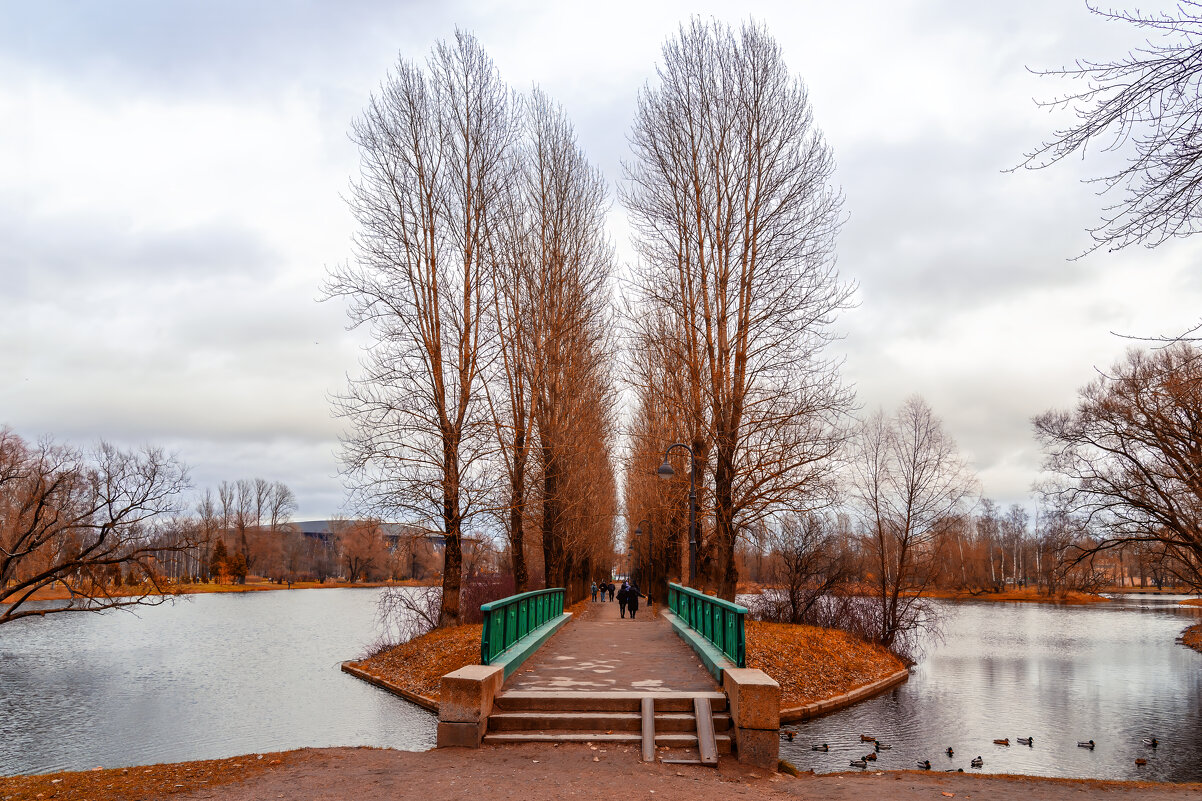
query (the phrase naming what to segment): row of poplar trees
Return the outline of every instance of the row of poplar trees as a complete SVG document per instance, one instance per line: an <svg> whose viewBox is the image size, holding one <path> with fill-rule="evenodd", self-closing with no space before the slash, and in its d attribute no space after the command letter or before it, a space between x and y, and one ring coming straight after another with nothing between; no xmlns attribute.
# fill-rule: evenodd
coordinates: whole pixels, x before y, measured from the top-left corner
<svg viewBox="0 0 1202 801"><path fill-rule="evenodd" d="M741 535L776 514L817 509L833 500L836 458L843 448L855 395L839 381L839 364L823 354L835 315L848 304L854 287L840 280L834 264L834 241L841 222L842 195L832 184L834 156L815 123L804 83L787 69L778 46L764 28L751 22L738 29L694 19L665 45L656 79L639 94L622 197L634 230L638 261L630 314L635 403L625 495L629 517L644 533L632 543L632 559L651 573L642 583L659 588L664 578L688 577L688 493L691 477L698 491L697 584L733 600L738 577L734 546ZM674 477L665 483L656 477L668 446L676 442L687 445L693 456L675 448Z"/></svg>
<svg viewBox="0 0 1202 801"><path fill-rule="evenodd" d="M424 66L402 60L351 130L363 161L349 201L358 223L354 261L333 271L326 292L348 299L352 323L371 332L361 371L337 403L351 423L343 453L358 502L376 515L426 520L447 535L441 623L458 620L461 536L474 515L490 515L508 534L517 591L529 588L532 552L547 582L581 598L594 567L608 573L619 506L615 478L615 364L620 361L629 396L624 502L627 520L646 520L637 560L645 587L687 575L689 470L698 489L699 583L730 599L738 580L734 548L741 531L778 512L812 509L827 502L854 397L825 353L833 320L854 290L837 275L833 255L843 197L831 183L835 160L815 123L804 84L787 70L777 45L759 24L731 27L694 18L665 44L656 77L639 95L620 197L630 219L636 255L619 327L612 282L616 257L606 233L607 183L585 158L561 109L537 90L523 97L508 88L474 38L462 33L435 48ZM655 471L672 442L688 444L694 458L677 465L675 479L660 482ZM620 354L613 332L628 334Z"/></svg>
<svg viewBox="0 0 1202 801"><path fill-rule="evenodd" d="M435 47L424 65L402 59L353 125L351 135L361 151L361 170L348 199L358 224L353 261L330 272L326 294L346 298L352 324L369 332L360 372L335 402L350 424L343 438L343 456L357 509L385 518L424 523L446 536L440 626L459 621L463 535L500 523L508 535L516 591L525 591L539 568L547 586L566 586L573 597L581 597L594 566L612 557L612 525L618 504L611 450L614 437L613 353L610 285L615 258L606 230L607 190L601 174L588 163L561 108L537 90L523 96L511 90L473 36L461 32Z"/></svg>

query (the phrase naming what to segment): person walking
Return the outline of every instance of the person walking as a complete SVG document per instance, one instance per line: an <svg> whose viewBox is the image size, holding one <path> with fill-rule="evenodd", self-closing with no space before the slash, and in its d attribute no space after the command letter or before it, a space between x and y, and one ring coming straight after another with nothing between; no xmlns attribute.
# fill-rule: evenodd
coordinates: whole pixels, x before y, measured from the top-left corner
<svg viewBox="0 0 1202 801"><path fill-rule="evenodd" d="M631 620L635 618L639 605L639 600L640 592L637 583L632 583L629 587L627 593L627 609L629 610Z"/></svg>
<svg viewBox="0 0 1202 801"><path fill-rule="evenodd" d="M593 602L597 602L598 590L598 586L596 581L593 581L591 585L591 598Z"/></svg>
<svg viewBox="0 0 1202 801"><path fill-rule="evenodd" d="M609 582L607 586L608 593L609 597L609 601L613 602L615 594L615 585L613 582Z"/></svg>
<svg viewBox="0 0 1202 801"><path fill-rule="evenodd" d="M624 581L617 593L617 597L620 608L620 617L624 619L626 612L628 602L629 586L628 582Z"/></svg>

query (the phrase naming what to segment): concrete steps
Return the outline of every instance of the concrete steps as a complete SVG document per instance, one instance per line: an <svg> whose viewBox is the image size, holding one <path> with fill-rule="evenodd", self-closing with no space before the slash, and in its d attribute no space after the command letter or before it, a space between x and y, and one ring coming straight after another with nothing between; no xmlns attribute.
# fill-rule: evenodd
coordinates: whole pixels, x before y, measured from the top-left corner
<svg viewBox="0 0 1202 801"><path fill-rule="evenodd" d="M493 709L503 711L565 711L624 712L639 713L642 698L649 697L653 699L656 712L694 712L694 698L701 696L709 699L713 710L717 712L726 710L726 695L721 692L700 693L690 692L589 692L580 691L564 692L506 691L494 697Z"/></svg>
<svg viewBox="0 0 1202 801"><path fill-rule="evenodd" d="M497 745L539 742L540 743L588 743L639 746L641 742L641 734L637 732L619 732L607 733L588 730L570 731L558 730L552 731L491 732L484 736L484 743ZM698 739L696 733L659 733L655 735L656 748L685 749L698 750ZM732 750L732 737L728 734L714 735L718 753L729 754Z"/></svg>
<svg viewBox="0 0 1202 801"><path fill-rule="evenodd" d="M494 713L489 719L489 732L577 730L588 731L642 732L642 716L637 713L589 712L578 711L558 712L531 711ZM691 732L696 730L696 718L694 714L679 712L656 712L654 719L656 732ZM731 717L725 713L715 713L713 717L714 732L724 732L731 728Z"/></svg>
<svg viewBox="0 0 1202 801"><path fill-rule="evenodd" d="M662 758L669 755L732 753L733 729L725 694L720 692L554 692L510 691L496 695L484 740L488 744L587 742L602 744L642 746L643 755ZM697 710L706 710L711 725L698 727ZM717 764L715 754L712 761L706 759L706 764Z"/></svg>

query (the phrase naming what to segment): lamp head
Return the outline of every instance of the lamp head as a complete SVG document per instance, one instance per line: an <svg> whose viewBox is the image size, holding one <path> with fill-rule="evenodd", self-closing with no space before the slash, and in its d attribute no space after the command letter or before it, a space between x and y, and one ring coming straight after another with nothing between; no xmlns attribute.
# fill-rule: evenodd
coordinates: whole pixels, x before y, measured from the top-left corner
<svg viewBox="0 0 1202 801"><path fill-rule="evenodd" d="M657 469L657 473L661 479L667 480L673 478L675 471L665 458L665 462Z"/></svg>
<svg viewBox="0 0 1202 801"><path fill-rule="evenodd" d="M634 533L636 537L638 537L642 535L642 533L641 524L637 526Z"/></svg>

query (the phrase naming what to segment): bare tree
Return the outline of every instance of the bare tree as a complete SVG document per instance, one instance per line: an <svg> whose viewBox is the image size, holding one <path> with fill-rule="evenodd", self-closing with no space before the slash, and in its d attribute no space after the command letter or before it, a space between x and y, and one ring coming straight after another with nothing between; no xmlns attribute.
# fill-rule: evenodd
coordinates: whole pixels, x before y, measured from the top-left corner
<svg viewBox="0 0 1202 801"><path fill-rule="evenodd" d="M1077 548L1080 559L1130 543L1153 543L1165 547L1179 578L1195 588L1202 588L1202 392L1202 351L1188 343L1177 343L1156 351L1132 350L1110 370L1080 390L1076 410L1048 412L1034 419L1035 431L1046 451L1045 467L1057 476L1043 491L1052 508L1081 518L1100 535L1098 541Z"/></svg>
<svg viewBox="0 0 1202 801"><path fill-rule="evenodd" d="M518 131L509 91L475 38L458 31L454 42L437 44L424 69L403 59L351 129L361 154L361 178L353 184L349 203L357 221L356 263L332 271L326 294L349 299L351 325L368 327L374 341L363 361L363 372L336 401L339 412L350 420L353 429L343 438L343 459L359 505L383 517L396 516L440 528L446 540L440 624L458 623L462 526L480 507L472 483L485 447L488 423L480 376L494 327L489 324L491 282L487 270L488 242L511 169L510 151Z"/></svg>
<svg viewBox="0 0 1202 801"><path fill-rule="evenodd" d="M936 575L940 531L955 520L976 486L953 441L922 398L916 396L908 399L891 419L878 412L862 424L855 444L852 483L858 500L874 577L874 595L879 611L877 641L888 647L908 648L904 639L912 633L931 628L935 622L933 610L921 595Z"/></svg>
<svg viewBox="0 0 1202 801"><path fill-rule="evenodd" d="M1145 45L1118 59L1106 61L1078 61L1072 66L1041 71L1037 74L1073 79L1085 87L1041 105L1070 108L1075 113L1076 123L1055 133L1051 139L1026 157L1023 166L1037 170L1098 145L1104 151L1130 151L1126 165L1112 174L1093 179L1102 185L1102 194L1122 194L1104 210L1100 224L1091 230L1096 247L1120 249L1136 243L1152 248L1171 238L1192 235L1202 229L1202 163L1197 145L1202 133L1202 2L1179 0L1173 11L1154 14L1107 10L1091 4L1090 11L1106 19L1131 25L1149 36Z"/></svg>
<svg viewBox="0 0 1202 801"><path fill-rule="evenodd" d="M333 527L333 533L337 539L340 556L346 571L347 581L353 583L363 579L368 580L384 570L388 556L388 550L380 521L371 519L342 522Z"/></svg>
<svg viewBox="0 0 1202 801"><path fill-rule="evenodd" d="M767 530L767 543L770 550L770 574L773 590L763 595L759 611L764 619L797 624L803 623L816 624L817 607L847 584L853 575L853 562L840 539L833 521L816 514L786 515L778 527Z"/></svg>
<svg viewBox="0 0 1202 801"><path fill-rule="evenodd" d="M631 137L634 159L626 165L627 187L622 195L635 231L639 263L637 316L662 312L661 330L672 337L672 359L681 363L682 391L670 400L679 403L680 431L671 432L692 447L694 480L713 520L703 570L721 597L732 598L738 578L734 552L739 530L773 511L807 509L819 504L841 444L843 416L851 409L852 395L838 382L838 365L822 355L835 314L849 303L852 287L839 281L832 250L840 221L841 194L829 184L834 168L833 154L815 124L804 84L787 70L779 48L763 26L748 22L737 33L725 24L692 19L664 46L656 83L641 91Z"/></svg>
<svg viewBox="0 0 1202 801"><path fill-rule="evenodd" d="M128 452L102 442L91 454L47 441L32 446L7 429L0 429L0 625L26 616L83 610L96 610L162 602L169 592L156 571L156 555L195 552L196 542L184 529L174 527L169 538L158 536L157 525L178 508L178 499L188 482L186 469L176 458L154 447ZM58 582L71 594L67 601L30 608L26 605L35 593ZM113 572L132 574L141 588L131 595L121 595L111 583Z"/></svg>

